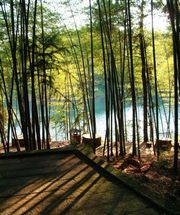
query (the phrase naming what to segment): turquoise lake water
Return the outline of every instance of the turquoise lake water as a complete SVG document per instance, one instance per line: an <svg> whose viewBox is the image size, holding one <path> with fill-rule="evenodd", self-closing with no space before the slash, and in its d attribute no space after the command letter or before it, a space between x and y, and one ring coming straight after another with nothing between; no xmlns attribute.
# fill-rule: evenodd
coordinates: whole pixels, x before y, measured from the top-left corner
<svg viewBox="0 0 180 215"><path fill-rule="evenodd" d="M106 126L105 106L105 102L103 97L96 99L96 122L97 134L101 136L103 140L105 138ZM166 116L168 117L168 104L164 106L165 109L165 113L162 106L160 106L159 123L159 132L160 138L165 138L167 133L167 123ZM129 105L126 105L125 113L127 128L127 136L129 141L131 141L132 137L132 107L129 103ZM138 105L137 108L138 120L138 124L140 139L144 138L143 137L143 109L141 105ZM52 140L61 140L65 139L63 131L62 131L58 129L52 129L51 127L51 136ZM173 137L174 127L174 123L173 108L171 112L170 123L170 132ZM166 111L166 115L165 114Z"/></svg>

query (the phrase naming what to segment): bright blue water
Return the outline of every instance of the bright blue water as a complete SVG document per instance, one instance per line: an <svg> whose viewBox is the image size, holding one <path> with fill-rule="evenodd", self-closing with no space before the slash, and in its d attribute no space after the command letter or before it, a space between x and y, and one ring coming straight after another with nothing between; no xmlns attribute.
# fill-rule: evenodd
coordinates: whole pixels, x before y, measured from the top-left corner
<svg viewBox="0 0 180 215"><path fill-rule="evenodd" d="M105 106L105 101L103 97L100 97L96 99L96 122L97 134L101 136L103 140L105 136L106 127ZM65 134L64 129L59 126L60 125L56 126L52 122L50 129L51 139L54 140L64 140L65 138ZM129 103L129 105L126 105L125 116L126 117L127 131L128 140L131 141L132 139L132 107ZM160 107L161 117L159 117L159 122L160 138L166 137L166 133L163 134L163 132L167 132L167 125L165 116L164 111L162 105ZM138 121L139 133L141 140L143 137L143 110L141 105L139 105L138 107L137 105L138 115ZM174 128L174 114L173 109L172 107L170 122L170 131L173 138ZM165 105L165 110L168 117L168 105ZM18 126L17 129L17 134L21 134L20 128ZM60 121L61 117L58 113L58 118L55 120ZM179 106L179 116L180 114L180 104ZM179 124L179 132L180 130L180 122ZM53 110L53 108L50 109Z"/></svg>
<svg viewBox="0 0 180 215"><path fill-rule="evenodd" d="M97 129L97 133L99 133L103 138L105 135L105 128L106 130L105 124L106 122L105 111L103 110L99 111L97 111L96 115ZM131 140L132 138L132 106L128 105L130 106L126 106L125 115L126 119L127 131L128 140ZM163 111L161 109L161 117L159 114L159 132L160 138L162 138L166 137L167 129L167 124L165 115ZM138 106L137 109L138 120L138 124L140 139L143 139L143 108L142 106ZM173 112L171 112L170 127L170 131L172 136L173 136L174 126L174 121ZM166 111L167 113L168 109L166 106Z"/></svg>
<svg viewBox="0 0 180 215"><path fill-rule="evenodd" d="M106 128L105 104L104 98L101 97L96 100L96 122L97 134L100 135L104 140ZM132 107L131 105L127 105L126 107L125 114L127 125L127 136L129 141L133 140L132 139ZM163 109L161 105L160 110L161 114L159 116L159 124L160 138L164 138L166 137L167 127L166 118ZM137 106L138 122L139 131L140 139L144 138L143 137L143 109L141 105ZM64 139L64 131L62 131L58 128L51 128L51 136L52 140L59 139ZM173 110L172 108L170 123L170 131L172 136L173 136L174 128L174 121ZM169 106L165 105L165 110L168 117L168 107Z"/></svg>

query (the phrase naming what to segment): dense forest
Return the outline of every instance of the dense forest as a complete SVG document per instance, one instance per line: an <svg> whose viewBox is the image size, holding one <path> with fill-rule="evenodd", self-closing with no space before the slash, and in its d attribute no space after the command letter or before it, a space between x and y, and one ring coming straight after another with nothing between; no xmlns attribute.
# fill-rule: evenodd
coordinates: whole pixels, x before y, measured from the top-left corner
<svg viewBox="0 0 180 215"><path fill-rule="evenodd" d="M60 2L37 0L0 0L0 7L0 134L4 152L9 152L12 139L16 141L17 151L21 151L17 136L22 133L25 144L25 150L29 151L33 150L50 149L51 129L57 128L65 134L65 138L70 139L70 129L80 129L82 133L89 133L94 140L96 136L97 125L96 116L96 98L104 97L105 125L104 151L106 148L107 160L113 153L113 147L115 147L116 156L124 156L126 152L126 141L132 141L132 155L140 155L140 142L152 142L154 147L154 153L160 156L160 145L159 147L161 117L162 111L165 117L163 138L172 138L174 149L174 169L177 171L178 157L179 91L180 48L179 33L179 0L151 0L147 1L143 0L96 0L83 1L69 0ZM132 139L127 138L127 124L125 111L126 105L131 105L132 109L131 123ZM139 104L143 109L143 127L139 128L139 119L138 108ZM143 138L139 136L140 128L143 132ZM173 131L171 133L170 122L173 122ZM157 23L162 27L158 29Z"/></svg>

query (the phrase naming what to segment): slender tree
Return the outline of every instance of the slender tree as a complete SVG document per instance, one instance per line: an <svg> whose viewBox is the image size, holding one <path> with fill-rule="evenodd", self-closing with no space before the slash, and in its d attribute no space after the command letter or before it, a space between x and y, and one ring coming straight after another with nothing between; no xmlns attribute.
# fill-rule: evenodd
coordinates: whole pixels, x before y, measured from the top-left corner
<svg viewBox="0 0 180 215"><path fill-rule="evenodd" d="M179 81L180 61L180 52L178 46L179 48L180 43L179 36L180 36L179 27L179 9L178 2L180 1L174 0L176 1L171 1L167 0L167 4L170 17L171 24L172 30L173 50L174 71L174 171L176 175L178 171L178 150L179 146L178 139L178 110L179 92Z"/></svg>
<svg viewBox="0 0 180 215"><path fill-rule="evenodd" d="M160 152L159 141L159 108L158 93L157 76L156 59L156 52L155 41L154 24L154 11L153 0L151 0L151 14L152 30L152 39L153 55L153 62L154 76L155 94L155 98L156 110L155 108L156 116L156 135L157 151L157 158L159 159Z"/></svg>
<svg viewBox="0 0 180 215"><path fill-rule="evenodd" d="M145 53L146 45L145 47L144 29L144 8L145 2L146 1L142 0L139 7L140 7L140 13L139 30L139 34L140 52L141 59L142 71L142 78L143 96L143 134L144 142L147 142L148 140L148 113L147 106L148 102L147 93L147 61Z"/></svg>
<svg viewBox="0 0 180 215"><path fill-rule="evenodd" d="M89 0L90 16L90 36L91 52L91 68L92 84L92 134L94 143L93 148L94 153L95 153L95 149L96 147L95 143L96 133L96 126L95 109L95 85L94 68L94 55L93 38L93 31L92 14L92 9L91 0Z"/></svg>
<svg viewBox="0 0 180 215"><path fill-rule="evenodd" d="M132 40L132 32L131 15L131 11L130 0L126 1L127 10L128 26L128 36L130 60L130 73L131 87L132 105L132 111L133 129L133 141L132 139L133 145L133 152L132 150L133 155L136 155L136 110L136 95L135 88L134 71L133 55Z"/></svg>

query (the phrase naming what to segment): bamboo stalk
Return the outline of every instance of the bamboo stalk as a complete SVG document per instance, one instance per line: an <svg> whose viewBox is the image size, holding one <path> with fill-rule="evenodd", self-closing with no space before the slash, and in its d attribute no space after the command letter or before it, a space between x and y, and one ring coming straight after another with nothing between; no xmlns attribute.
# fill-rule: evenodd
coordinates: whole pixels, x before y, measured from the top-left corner
<svg viewBox="0 0 180 215"><path fill-rule="evenodd" d="M158 95L157 78L156 61L156 53L155 42L154 25L154 15L153 0L151 0L151 14L152 30L152 40L153 56L153 62L154 76L155 92L155 102L156 106L155 110L156 114L156 134L157 150L157 158L158 160L160 155L159 138L159 108Z"/></svg>

